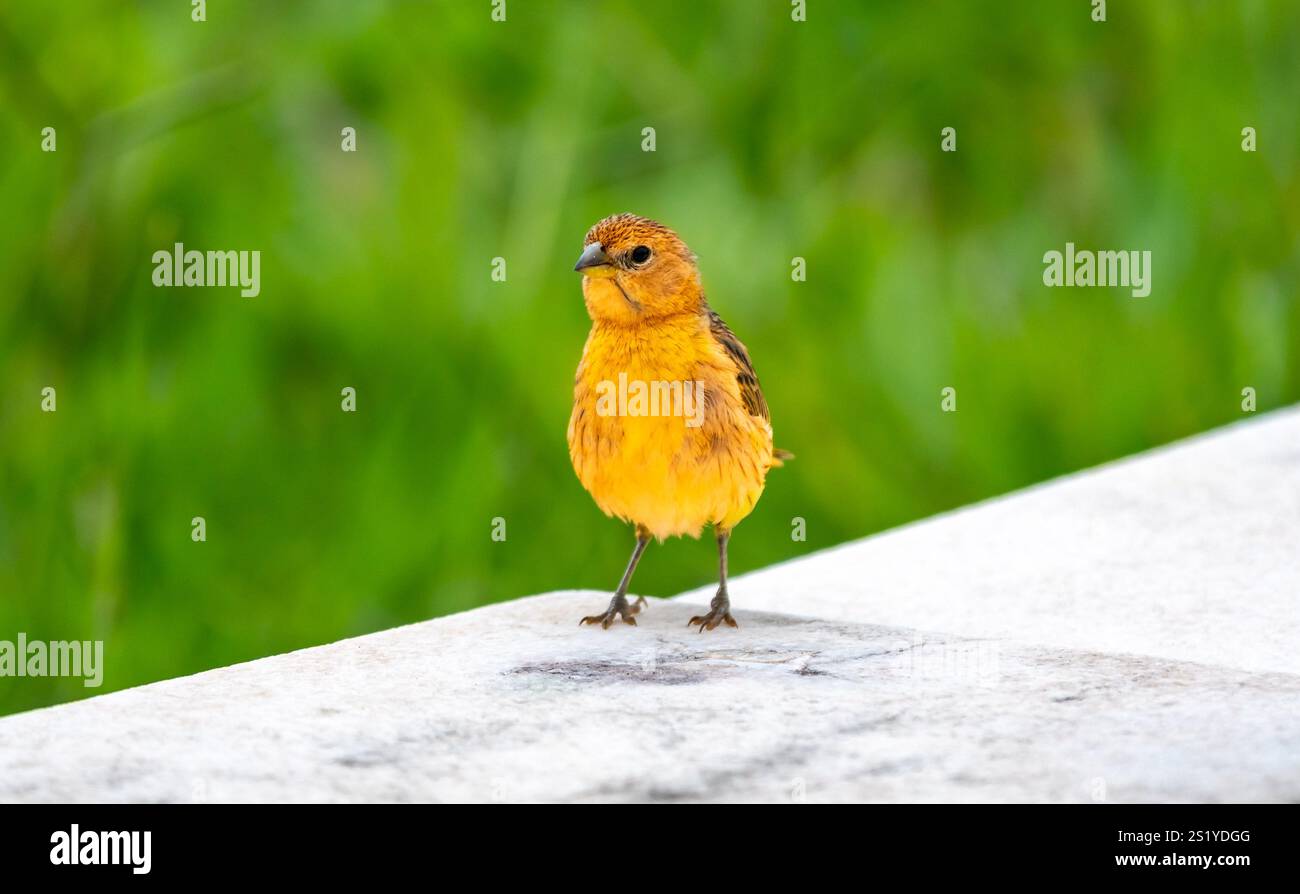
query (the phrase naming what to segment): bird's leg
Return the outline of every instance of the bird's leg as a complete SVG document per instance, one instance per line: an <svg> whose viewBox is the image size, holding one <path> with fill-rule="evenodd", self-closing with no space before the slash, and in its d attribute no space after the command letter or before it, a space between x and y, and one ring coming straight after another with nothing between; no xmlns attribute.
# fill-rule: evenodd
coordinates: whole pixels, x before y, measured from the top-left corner
<svg viewBox="0 0 1300 894"><path fill-rule="evenodd" d="M628 606L626 595L631 579L640 559L648 544L651 536L648 530L638 524L636 545L622 578L606 612L601 615L583 617L579 624L600 624L603 629L608 629L616 618L621 618L626 623L635 626L636 622L633 615L640 611L645 602L644 597L639 597L635 606Z"/></svg>
<svg viewBox="0 0 1300 894"><path fill-rule="evenodd" d="M739 626L730 613L730 605L727 587L727 548L730 536L730 530L720 529L716 532L719 554L719 566L720 584L716 594L710 604L710 610L706 615L692 617L687 626L699 625L700 632L716 629L722 622L734 628Z"/></svg>
<svg viewBox="0 0 1300 894"><path fill-rule="evenodd" d="M636 530L638 545L630 562L623 580L620 585L620 591L625 593L630 583L631 575L638 561L640 554L644 549L644 544L648 544L651 537L649 530L642 525L638 524ZM635 601L628 609L628 613L632 615L640 613L647 606L647 601L644 595L637 597Z"/></svg>

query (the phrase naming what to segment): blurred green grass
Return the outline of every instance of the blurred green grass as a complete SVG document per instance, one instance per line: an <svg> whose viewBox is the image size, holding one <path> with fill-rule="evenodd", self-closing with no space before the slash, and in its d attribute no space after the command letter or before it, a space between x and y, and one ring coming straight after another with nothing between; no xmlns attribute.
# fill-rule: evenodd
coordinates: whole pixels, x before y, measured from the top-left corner
<svg viewBox="0 0 1300 894"><path fill-rule="evenodd" d="M1240 388L1257 387L1261 411L1300 400L1300 121L1300 6L1287 2L1112 2L1104 25L1080 2L811 3L807 23L793 24L784 0L655 3L510 0L506 24L491 23L488 0L447 2L209 3L207 23L191 23L188 3L16 4L0 15L0 639L105 639L105 692L554 588L612 588L630 550L631 532L598 512L571 472L564 438L573 372L588 326L572 264L588 225L614 211L633 210L673 225L699 254L709 299L752 349L781 444L797 453L732 541L732 568L739 573L1240 419ZM1151 249L1153 295L1136 301L1120 290L1043 288L1041 254L1072 240L1082 248ZM262 296L243 300L235 290L153 288L151 253L178 240L192 248L262 250ZM633 589L665 596L713 579L713 544L685 540L652 549ZM0 714L93 694L77 680L0 679ZM959 412L939 413L939 390L957 387ZM359 152L339 152L340 128L357 127ZM339 412L342 386L358 389L358 413ZM39 412L40 390L58 388L58 413ZM958 152L938 152L943 126L958 129ZM1259 129L1259 153L1239 149L1244 125ZM58 153L38 151L45 125L58 128ZM190 542L190 517L207 518L208 542ZM792 257L807 258L808 282L790 282ZM790 541L792 517L807 519L808 542ZM640 151L642 127L657 128L657 152ZM508 282L489 279L494 256L507 258ZM507 542L490 540L494 516L507 519Z"/></svg>

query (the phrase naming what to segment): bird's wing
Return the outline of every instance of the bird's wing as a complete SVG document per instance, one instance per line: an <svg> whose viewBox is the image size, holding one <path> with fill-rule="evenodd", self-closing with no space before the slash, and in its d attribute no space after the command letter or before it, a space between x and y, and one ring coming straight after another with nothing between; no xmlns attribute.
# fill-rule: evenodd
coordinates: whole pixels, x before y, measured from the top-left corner
<svg viewBox="0 0 1300 894"><path fill-rule="evenodd" d="M736 377L743 403L751 415L770 421L769 410L751 361L744 345L715 311L708 309L707 313L710 331L713 338L733 360L737 368Z"/></svg>

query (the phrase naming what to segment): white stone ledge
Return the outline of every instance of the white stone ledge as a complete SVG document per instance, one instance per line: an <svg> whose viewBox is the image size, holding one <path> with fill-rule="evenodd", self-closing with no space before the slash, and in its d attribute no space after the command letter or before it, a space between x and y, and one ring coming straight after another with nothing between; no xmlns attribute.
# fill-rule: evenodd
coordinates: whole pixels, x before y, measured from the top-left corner
<svg viewBox="0 0 1300 894"><path fill-rule="evenodd" d="M943 630L967 636L1008 637L1064 648L1133 653L1254 670L1300 673L1300 410L1294 408L1233 425L1179 443L738 578L733 587L737 605L834 619ZM685 596L694 602L712 595L709 588Z"/></svg>
<svg viewBox="0 0 1300 894"><path fill-rule="evenodd" d="M1300 413L1288 411L736 579L731 592L742 628L697 635L685 625L702 593L651 603L635 628L578 628L577 618L603 605L608 593L549 594L0 720L0 801L446 801L799 800L1294 801L1300 799L1300 551Z"/></svg>

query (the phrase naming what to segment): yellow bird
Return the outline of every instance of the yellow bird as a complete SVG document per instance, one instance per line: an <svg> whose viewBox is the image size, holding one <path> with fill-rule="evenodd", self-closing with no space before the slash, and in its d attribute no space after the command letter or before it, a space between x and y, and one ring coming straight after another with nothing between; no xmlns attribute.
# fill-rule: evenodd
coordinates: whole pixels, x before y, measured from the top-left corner
<svg viewBox="0 0 1300 894"><path fill-rule="evenodd" d="M720 584L707 614L690 619L703 632L724 623L735 628L727 588L727 548L732 528L750 513L764 488L767 471L792 455L773 448L769 411L746 348L706 302L694 254L673 231L657 222L628 213L603 219L588 231L575 270L583 273L583 295L592 324L575 377L574 404L568 430L569 451L577 477L605 513L635 524L636 546L607 611L581 621L607 628L618 618L631 625L646 602L643 596L629 607L626 595L633 573L651 537L698 536L705 525L713 525L718 543Z"/></svg>

